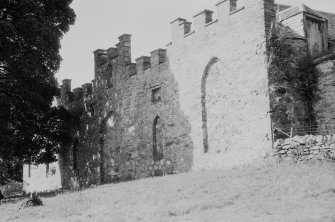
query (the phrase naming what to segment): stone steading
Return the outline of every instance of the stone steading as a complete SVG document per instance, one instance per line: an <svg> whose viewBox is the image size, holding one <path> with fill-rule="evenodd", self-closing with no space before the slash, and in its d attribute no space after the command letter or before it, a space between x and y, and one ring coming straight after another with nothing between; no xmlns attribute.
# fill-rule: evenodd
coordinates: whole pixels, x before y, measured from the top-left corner
<svg viewBox="0 0 335 222"><path fill-rule="evenodd" d="M275 153L281 158L293 158L297 160L303 161L314 160L324 160L326 159L335 161L335 134L331 134L327 135L314 135L296 136L292 138L285 139L281 139L277 140L274 144Z"/></svg>

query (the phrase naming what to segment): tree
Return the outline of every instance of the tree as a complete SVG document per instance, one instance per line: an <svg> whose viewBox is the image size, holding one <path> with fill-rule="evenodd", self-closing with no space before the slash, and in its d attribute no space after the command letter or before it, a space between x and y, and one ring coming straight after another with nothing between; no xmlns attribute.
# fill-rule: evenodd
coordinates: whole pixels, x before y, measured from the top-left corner
<svg viewBox="0 0 335 222"><path fill-rule="evenodd" d="M303 48L295 47L290 40L287 30L287 27L280 23L275 23L268 38L267 50L269 54L268 58L269 76L269 91L271 111L271 119L274 124L282 130L288 132L289 134L292 127L296 130L305 129L307 124L313 125L315 121L315 113L313 109L313 102L317 99L315 95L317 88L317 77L313 70L311 59L307 52L307 45Z"/></svg>
<svg viewBox="0 0 335 222"><path fill-rule="evenodd" d="M61 59L59 53L61 37L69 30L69 26L74 24L75 14L70 5L73 0L0 0L0 7L0 131L0 156L4 159L14 162L20 161L29 162L53 162L55 154L62 143L69 143L70 139L68 132L68 123L71 117L64 109L51 107L53 99L58 93L58 85L54 75L59 68Z"/></svg>

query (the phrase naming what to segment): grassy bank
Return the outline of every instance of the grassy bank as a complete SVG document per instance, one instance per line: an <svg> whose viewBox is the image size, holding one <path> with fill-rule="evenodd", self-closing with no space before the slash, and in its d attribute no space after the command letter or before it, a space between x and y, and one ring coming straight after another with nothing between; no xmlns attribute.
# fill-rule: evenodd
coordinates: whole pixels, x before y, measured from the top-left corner
<svg viewBox="0 0 335 222"><path fill-rule="evenodd" d="M301 164L279 163L245 167L228 170L222 170L175 175L157 178L152 178L131 182L116 184L106 185L78 192L67 193L48 198L42 198L44 206L33 208L18 209L22 203L0 205L0 221L335 221L335 166L330 164Z"/></svg>

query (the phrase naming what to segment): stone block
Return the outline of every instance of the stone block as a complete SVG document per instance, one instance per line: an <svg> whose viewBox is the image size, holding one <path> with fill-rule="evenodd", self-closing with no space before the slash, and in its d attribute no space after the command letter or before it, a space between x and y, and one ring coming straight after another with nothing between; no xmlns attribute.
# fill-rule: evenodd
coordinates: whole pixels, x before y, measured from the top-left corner
<svg viewBox="0 0 335 222"><path fill-rule="evenodd" d="M309 144L313 144L317 141L316 140L315 136L311 135L309 135L305 138L305 142Z"/></svg>
<svg viewBox="0 0 335 222"><path fill-rule="evenodd" d="M277 153L282 155L283 154L287 154L288 151L286 150L282 150Z"/></svg>
<svg viewBox="0 0 335 222"><path fill-rule="evenodd" d="M284 144L286 145L290 145L292 143L292 139L291 138L287 138L287 140L286 138Z"/></svg>
<svg viewBox="0 0 335 222"><path fill-rule="evenodd" d="M324 140L324 137L322 135L318 135L315 137L315 141L320 144L322 144Z"/></svg>
<svg viewBox="0 0 335 222"><path fill-rule="evenodd" d="M289 143L288 145L284 145L282 148L282 149L287 150L291 148L291 145Z"/></svg>
<svg viewBox="0 0 335 222"><path fill-rule="evenodd" d="M320 150L320 146L312 146L314 147L310 148L310 150L314 151L315 150Z"/></svg>

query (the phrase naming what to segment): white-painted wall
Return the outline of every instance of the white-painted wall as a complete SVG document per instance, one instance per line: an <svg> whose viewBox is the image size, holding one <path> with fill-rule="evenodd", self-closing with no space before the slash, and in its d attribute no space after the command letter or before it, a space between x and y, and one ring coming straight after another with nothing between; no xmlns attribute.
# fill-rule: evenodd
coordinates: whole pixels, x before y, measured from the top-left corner
<svg viewBox="0 0 335 222"><path fill-rule="evenodd" d="M47 166L43 164L44 165L31 165L30 168L30 178L29 175L29 165L24 165L23 174L23 191L27 193L36 192L47 192L59 189L61 188L61 180L59 164L58 162L54 162L54 163L49 164L49 171L47 174L46 170Z"/></svg>

